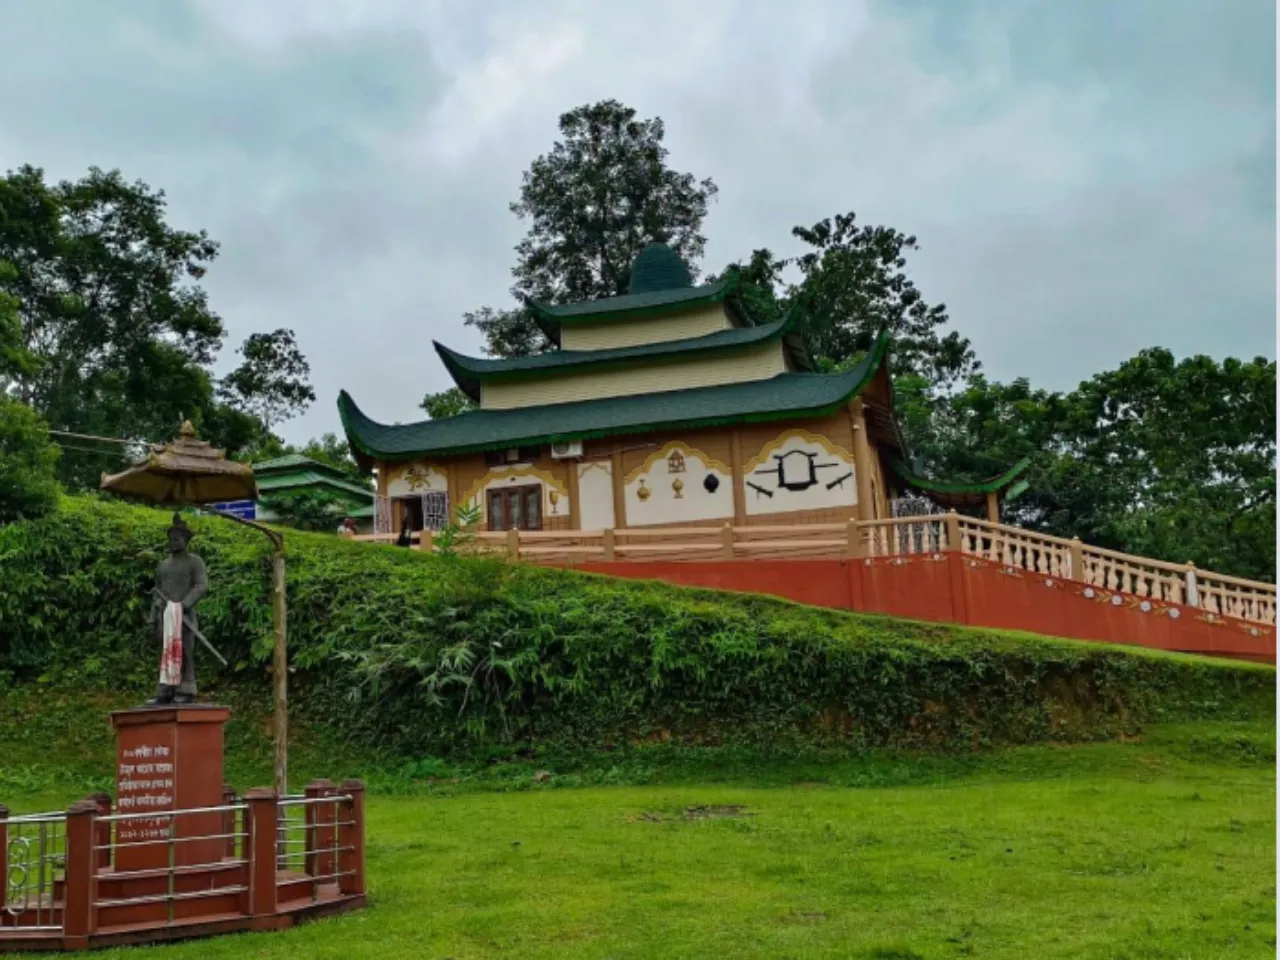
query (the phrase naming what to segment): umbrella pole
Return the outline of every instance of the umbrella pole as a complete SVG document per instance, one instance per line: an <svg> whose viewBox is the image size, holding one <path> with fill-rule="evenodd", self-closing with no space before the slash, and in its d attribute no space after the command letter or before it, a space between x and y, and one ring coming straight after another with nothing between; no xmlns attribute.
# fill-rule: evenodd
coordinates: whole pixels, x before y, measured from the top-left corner
<svg viewBox="0 0 1280 960"><path fill-rule="evenodd" d="M274 787L278 797L287 796L287 617L284 544L283 535L260 524L228 513L214 511L213 515L250 527L264 534L271 541L274 552L272 563L273 605L273 716L274 750Z"/></svg>

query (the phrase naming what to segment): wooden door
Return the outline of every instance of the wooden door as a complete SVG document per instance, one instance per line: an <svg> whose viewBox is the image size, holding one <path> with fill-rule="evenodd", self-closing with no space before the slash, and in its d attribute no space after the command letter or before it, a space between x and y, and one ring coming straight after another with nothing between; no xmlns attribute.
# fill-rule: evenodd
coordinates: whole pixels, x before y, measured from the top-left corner
<svg viewBox="0 0 1280 960"><path fill-rule="evenodd" d="M487 490L487 520L489 531L524 530L542 530L542 485L536 484Z"/></svg>

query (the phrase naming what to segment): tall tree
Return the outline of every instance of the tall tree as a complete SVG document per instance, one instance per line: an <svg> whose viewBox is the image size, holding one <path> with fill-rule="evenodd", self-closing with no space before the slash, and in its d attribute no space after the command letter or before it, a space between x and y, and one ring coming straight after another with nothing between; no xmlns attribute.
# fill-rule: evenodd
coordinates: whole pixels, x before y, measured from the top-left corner
<svg viewBox="0 0 1280 960"><path fill-rule="evenodd" d="M279 423L303 412L315 399L315 393L309 382L310 367L297 344L294 330L280 328L271 333L252 333L238 350L243 359L237 368L221 380L218 386L218 397L232 407L253 415L269 430Z"/></svg>
<svg viewBox="0 0 1280 960"><path fill-rule="evenodd" d="M638 119L635 110L611 99L573 109L559 117L560 137L549 152L535 159L524 175L519 200L509 205L512 212L530 224L527 235L517 246L512 295L522 303L527 297L556 304L625 294L632 260L650 241L666 242L692 266L701 258L706 242L700 230L710 202L719 190L713 182L669 169L661 118ZM465 321L485 334L488 353L499 356L520 356L545 350L551 345L522 307L503 309L484 307L465 315Z"/></svg>
<svg viewBox="0 0 1280 960"><path fill-rule="evenodd" d="M0 389L30 405L54 430L147 441L169 438L183 418L191 419L204 436L235 451L260 441L267 428L256 411L230 407L217 399L210 367L223 342L224 328L199 284L219 248L205 233L180 230L167 223L165 194L139 182L128 183L121 174L92 168L84 179L49 184L40 169L26 165L0 178L0 259L13 267L0 275L0 293L17 300L19 345L31 362L0 377ZM113 445L100 454L68 449L59 462L59 477L72 487L96 486L100 472L121 466L121 449Z"/></svg>
<svg viewBox="0 0 1280 960"><path fill-rule="evenodd" d="M928 305L907 274L906 254L919 248L916 238L884 226L858 227L853 212L792 229L792 235L811 248L789 258L779 258L769 249L755 249L748 260L727 267L738 271L742 282L741 297L756 322L771 322L792 311L798 314L809 350L822 367L829 369L847 365L865 354L883 329L892 335L894 376L921 378L930 396L954 387L976 373L980 366L969 341L954 331L942 331L949 321L945 305ZM794 283L786 280L788 269L798 278Z"/></svg>
<svg viewBox="0 0 1280 960"><path fill-rule="evenodd" d="M1276 363L1263 359L1217 361L1200 355L1177 361L1168 350L1156 348L1144 352L1062 394L1032 389L1024 380L1002 385L977 376L967 388L944 398L928 397L918 381L899 381L896 392L910 442L929 474L950 479L986 479L1025 455L1032 458L1029 490L1009 505L1010 521L1130 553L1181 562L1188 560L1219 572L1270 580L1274 577L1276 390Z"/></svg>
<svg viewBox="0 0 1280 960"><path fill-rule="evenodd" d="M944 304L928 305L906 272L906 253L919 249L916 238L884 226L857 226L854 212L823 219L809 227L794 227L792 234L812 248L795 259L803 279L791 292L791 301L799 308L809 348L814 355L838 365L866 352L883 329L893 337L895 374L923 376L936 389L946 389L976 372L979 366L969 341L954 331L942 333L949 319Z"/></svg>
<svg viewBox="0 0 1280 960"><path fill-rule="evenodd" d="M23 348L17 299L0 292L0 524L36 517L53 509L57 495L55 472L58 451L50 440L47 427L30 407L8 393L4 386L16 377L32 374L36 362L34 356ZM0 262L0 277L12 276L14 272L8 264Z"/></svg>
<svg viewBox="0 0 1280 960"><path fill-rule="evenodd" d="M426 395L420 405L431 420L438 420L457 415L475 408L475 404L469 396L456 386L441 392Z"/></svg>

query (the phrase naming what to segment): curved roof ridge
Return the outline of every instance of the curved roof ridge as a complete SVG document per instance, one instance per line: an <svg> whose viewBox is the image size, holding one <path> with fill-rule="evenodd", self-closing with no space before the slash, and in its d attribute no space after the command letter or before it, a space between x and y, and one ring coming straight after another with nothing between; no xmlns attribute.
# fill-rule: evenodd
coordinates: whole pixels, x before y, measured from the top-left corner
<svg viewBox="0 0 1280 960"><path fill-rule="evenodd" d="M798 316L790 310L787 315L772 323L754 327L737 327L688 338L593 350L560 350L514 358L487 358L464 355L436 341L432 345L458 387L477 400L481 382L487 379L521 378L581 369L631 365L650 359L674 358L686 354L741 349L759 345L788 335L796 328ZM793 363L802 370L812 369L812 364L801 340L787 346Z"/></svg>
<svg viewBox="0 0 1280 960"><path fill-rule="evenodd" d="M364 414L345 390L338 395L339 413L351 448L366 470L373 460L405 460L425 456L454 455L524 445L644 433L664 429L688 429L829 415L867 387L884 360L889 340L883 333L865 359L842 374L785 373L763 380L499 410L474 410L439 421L426 420L404 425L382 425Z"/></svg>

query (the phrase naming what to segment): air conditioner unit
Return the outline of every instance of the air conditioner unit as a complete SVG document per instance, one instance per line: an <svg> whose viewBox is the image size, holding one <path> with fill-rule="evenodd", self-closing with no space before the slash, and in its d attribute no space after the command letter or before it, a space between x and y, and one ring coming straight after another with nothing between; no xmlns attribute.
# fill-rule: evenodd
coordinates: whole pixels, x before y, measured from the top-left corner
<svg viewBox="0 0 1280 960"><path fill-rule="evenodd" d="M569 442L560 442L551 444L551 454L553 459L577 459L583 457L583 445L581 441L571 441Z"/></svg>

